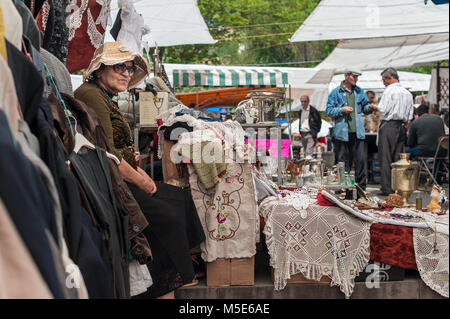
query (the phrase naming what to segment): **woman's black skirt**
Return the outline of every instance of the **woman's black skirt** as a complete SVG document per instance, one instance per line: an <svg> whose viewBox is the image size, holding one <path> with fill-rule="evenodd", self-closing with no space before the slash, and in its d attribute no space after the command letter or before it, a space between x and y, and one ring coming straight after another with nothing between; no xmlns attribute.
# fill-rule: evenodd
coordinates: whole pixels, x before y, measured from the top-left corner
<svg viewBox="0 0 450 319"><path fill-rule="evenodd" d="M146 293L137 296L137 298L155 298L166 294L194 280L194 273L190 250L205 240L205 235L201 224L189 189L177 187L167 184L156 182L157 191L152 197L133 184L128 185L149 223L144 232L150 244L153 258L151 262L147 265L152 276L153 284Z"/></svg>

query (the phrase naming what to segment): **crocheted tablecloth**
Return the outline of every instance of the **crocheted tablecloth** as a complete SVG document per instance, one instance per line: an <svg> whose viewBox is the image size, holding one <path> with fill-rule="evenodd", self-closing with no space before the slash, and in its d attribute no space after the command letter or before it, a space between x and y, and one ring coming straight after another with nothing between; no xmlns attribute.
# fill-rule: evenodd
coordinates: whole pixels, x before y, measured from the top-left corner
<svg viewBox="0 0 450 319"><path fill-rule="evenodd" d="M286 285L287 281L291 276L300 272L308 279L319 280L323 276L331 277L331 286L338 285L348 299L354 290L354 279L368 265L370 254L370 223L360 219L344 211L338 207L325 207L311 204L311 200L316 198L314 194L304 194L296 193L284 198L270 197L264 200L259 207L260 214L265 220L264 232L270 257L270 263L274 270L275 290L282 290Z"/></svg>
<svg viewBox="0 0 450 319"><path fill-rule="evenodd" d="M413 229L413 240L417 266L421 277L425 284L441 295L448 298L449 296L449 246L448 223L448 215L447 218L447 228L441 231L432 224L432 228L424 229Z"/></svg>

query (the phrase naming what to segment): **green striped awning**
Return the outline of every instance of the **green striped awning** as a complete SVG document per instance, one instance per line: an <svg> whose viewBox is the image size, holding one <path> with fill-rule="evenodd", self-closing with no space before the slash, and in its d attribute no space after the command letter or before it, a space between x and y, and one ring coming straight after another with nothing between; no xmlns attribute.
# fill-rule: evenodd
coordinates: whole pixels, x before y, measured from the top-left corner
<svg viewBox="0 0 450 319"><path fill-rule="evenodd" d="M275 69L250 69L219 69L197 70L188 70L174 69L172 73L173 75L173 87L190 87L199 86L222 87L259 86L282 86L288 84L288 73Z"/></svg>

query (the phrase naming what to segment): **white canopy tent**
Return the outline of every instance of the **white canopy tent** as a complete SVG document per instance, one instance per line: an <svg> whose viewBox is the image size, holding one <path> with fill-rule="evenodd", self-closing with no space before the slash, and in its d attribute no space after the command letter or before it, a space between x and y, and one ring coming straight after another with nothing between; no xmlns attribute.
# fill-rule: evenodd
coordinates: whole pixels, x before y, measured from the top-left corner
<svg viewBox="0 0 450 319"><path fill-rule="evenodd" d="M143 36L143 41L148 43L150 47L161 47L181 45L200 44L213 44L217 42L212 37L197 5L197 0L181 0L177 1L171 0L134 0L134 5L137 12L143 16L145 24L150 27L151 31L149 34ZM111 0L111 16L114 21L116 17L119 9L118 4L118 0ZM111 26L109 26L106 32L105 41L115 41L110 33Z"/></svg>
<svg viewBox="0 0 450 319"><path fill-rule="evenodd" d="M411 91L428 91L430 86L431 75L411 72L405 72L399 71L400 84L404 87ZM366 71L362 73L358 80L357 85L364 90L371 90L377 92L382 92L385 88L381 79L381 74L382 70L378 70L376 71ZM329 86L329 92L331 92L334 88L338 87L345 78L344 74L340 74L335 76L334 76Z"/></svg>
<svg viewBox="0 0 450 319"><path fill-rule="evenodd" d="M448 4L436 5L417 0L345 0L322 0L313 12L296 32L290 40L292 42L332 40L341 40L335 50L317 67L327 69L336 69L336 72L342 72L350 66L364 70L376 70L388 67L402 68L425 65L449 58L449 25Z"/></svg>
<svg viewBox="0 0 450 319"><path fill-rule="evenodd" d="M317 68L335 68L337 72L343 72L350 66L364 70L374 70L383 69L389 66L396 68L403 68L426 65L443 60L449 59L449 34L410 36L404 37L380 38L357 40L347 40L341 41L335 49Z"/></svg>
<svg viewBox="0 0 450 319"><path fill-rule="evenodd" d="M289 41L294 42L354 39L407 36L412 35L449 33L449 5L435 5L431 2L425 5L424 1L416 0L322 0L316 8L295 33Z"/></svg>

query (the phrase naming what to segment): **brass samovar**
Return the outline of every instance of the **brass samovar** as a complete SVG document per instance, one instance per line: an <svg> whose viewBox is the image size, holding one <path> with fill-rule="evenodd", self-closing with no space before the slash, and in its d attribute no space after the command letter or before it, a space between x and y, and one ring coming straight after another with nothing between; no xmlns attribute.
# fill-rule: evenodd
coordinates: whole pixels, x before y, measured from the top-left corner
<svg viewBox="0 0 450 319"><path fill-rule="evenodd" d="M251 91L249 94L250 99L252 99L254 107L258 109L258 118L257 122L274 122L280 111L283 101L285 92L281 91Z"/></svg>
<svg viewBox="0 0 450 319"><path fill-rule="evenodd" d="M408 202L408 199L411 193L416 190L418 186L419 176L419 166L417 162L413 162L409 160L410 154L408 153L400 153L400 160L396 162L391 164L392 169L391 180L391 184L392 188L395 192L403 197L403 206L408 207L416 205Z"/></svg>

